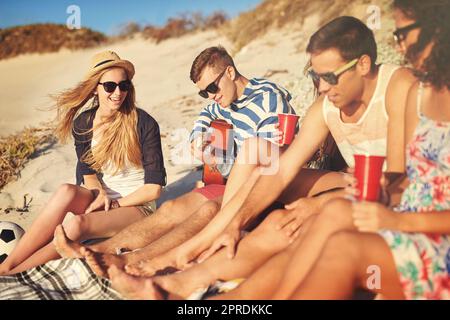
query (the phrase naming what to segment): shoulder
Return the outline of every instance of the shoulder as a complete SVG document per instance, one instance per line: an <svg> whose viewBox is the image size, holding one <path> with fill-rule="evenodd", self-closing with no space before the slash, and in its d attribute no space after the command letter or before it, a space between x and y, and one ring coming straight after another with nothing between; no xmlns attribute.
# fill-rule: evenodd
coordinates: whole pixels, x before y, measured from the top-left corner
<svg viewBox="0 0 450 320"><path fill-rule="evenodd" d="M395 92L395 91L403 89L405 93L417 79L414 75L413 71L409 68L405 67L400 67L394 71L391 78L389 82L389 87L392 89L390 90Z"/></svg>
<svg viewBox="0 0 450 320"><path fill-rule="evenodd" d="M87 127L90 121L93 120L93 116L94 117L97 110L97 108L91 108L81 113L74 119L74 123L77 127L82 128L83 128Z"/></svg>
<svg viewBox="0 0 450 320"><path fill-rule="evenodd" d="M74 137L78 140L84 140L89 138L89 133L88 135L84 135L85 132L88 132L88 130L92 129L93 125L93 121L97 110L99 108L91 108L81 113L73 120L72 133Z"/></svg>
<svg viewBox="0 0 450 320"><path fill-rule="evenodd" d="M323 95L318 96L316 100L312 103L308 110L310 111L308 112L322 112L322 110L326 95L325 94L321 94Z"/></svg>
<svg viewBox="0 0 450 320"><path fill-rule="evenodd" d="M251 82L253 91L249 96L254 99L264 99L270 97L280 97L285 99L289 101L291 98L289 91L280 85L273 82L264 78L254 78L249 80Z"/></svg>
<svg viewBox="0 0 450 320"><path fill-rule="evenodd" d="M147 126L158 126L158 122L147 112L144 110L140 108L136 108L138 116L138 124L144 125Z"/></svg>
<svg viewBox="0 0 450 320"><path fill-rule="evenodd" d="M389 115L396 112L403 112L408 93L411 87L417 80L412 70L408 68L404 67L400 67L393 73L386 90L386 111Z"/></svg>

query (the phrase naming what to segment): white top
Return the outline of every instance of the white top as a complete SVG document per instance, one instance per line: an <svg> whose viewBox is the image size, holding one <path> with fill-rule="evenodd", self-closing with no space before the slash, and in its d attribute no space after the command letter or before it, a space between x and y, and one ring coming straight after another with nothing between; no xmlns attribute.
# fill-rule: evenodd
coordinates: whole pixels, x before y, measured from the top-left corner
<svg viewBox="0 0 450 320"><path fill-rule="evenodd" d="M323 104L323 113L324 119L344 159L349 167L354 167L354 154L362 154L382 156L386 156L387 144L387 137L388 115L386 111L385 101L387 88L392 75L399 67L394 65L381 65L379 71L376 88L368 106L361 118L355 123L345 123L342 121L339 109L325 97ZM386 168L386 161L384 165L384 171Z"/></svg>
<svg viewBox="0 0 450 320"><path fill-rule="evenodd" d="M102 167L102 171L103 175L100 181L109 198L117 200L118 199L126 196L132 193L144 185L144 168L137 168L129 163L128 159L125 166L126 167L114 174L115 168L110 163ZM144 205L150 206L153 210L156 209L156 204L154 200ZM97 140L92 139L92 149L97 144Z"/></svg>

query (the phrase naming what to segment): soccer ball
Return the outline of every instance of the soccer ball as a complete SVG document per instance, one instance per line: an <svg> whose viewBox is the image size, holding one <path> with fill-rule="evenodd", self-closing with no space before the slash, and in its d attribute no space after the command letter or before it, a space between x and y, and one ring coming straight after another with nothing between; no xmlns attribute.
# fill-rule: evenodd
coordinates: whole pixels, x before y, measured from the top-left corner
<svg viewBox="0 0 450 320"><path fill-rule="evenodd" d="M20 226L14 223L10 222L0 221L0 264L4 261L12 251L19 241L25 232Z"/></svg>

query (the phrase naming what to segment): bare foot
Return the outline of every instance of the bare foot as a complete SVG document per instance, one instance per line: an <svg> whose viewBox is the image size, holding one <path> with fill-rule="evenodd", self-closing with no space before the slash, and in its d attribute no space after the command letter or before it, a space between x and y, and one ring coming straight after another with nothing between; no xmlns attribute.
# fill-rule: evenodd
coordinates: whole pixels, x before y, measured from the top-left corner
<svg viewBox="0 0 450 320"><path fill-rule="evenodd" d="M83 257L80 252L82 245L76 242L71 240L68 238L62 225L58 225L55 230L54 235L53 243L59 255L64 258L81 258Z"/></svg>
<svg viewBox="0 0 450 320"><path fill-rule="evenodd" d="M178 270L184 270L194 265L194 262L189 262L185 260L185 256L180 254L177 248L175 248L161 255L159 255L151 259L142 260L135 263L126 264L125 268L126 272L132 275L137 276L143 276L148 277L153 276L156 274L165 274L172 273Z"/></svg>
<svg viewBox="0 0 450 320"><path fill-rule="evenodd" d="M107 278L108 277L107 270L110 266L114 266L122 270L127 262L124 256L120 256L109 254L93 252L93 251L85 247L81 247L81 252L82 256L86 259L86 261L96 275Z"/></svg>
<svg viewBox="0 0 450 320"><path fill-rule="evenodd" d="M140 300L161 300L165 299L163 290L154 284L151 278L137 277L128 274L118 268L114 264L108 269L108 273L112 283L112 287L119 292L125 297L129 299Z"/></svg>

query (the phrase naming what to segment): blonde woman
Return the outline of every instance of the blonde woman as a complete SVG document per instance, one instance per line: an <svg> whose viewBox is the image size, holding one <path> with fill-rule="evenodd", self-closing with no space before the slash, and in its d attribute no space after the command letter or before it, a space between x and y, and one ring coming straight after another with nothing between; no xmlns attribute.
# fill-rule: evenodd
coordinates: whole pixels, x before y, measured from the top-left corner
<svg viewBox="0 0 450 320"><path fill-rule="evenodd" d="M65 228L70 239L78 241L88 239L112 236L126 226L152 213L155 209L155 200L159 197L166 178L158 123L146 112L136 107L134 86L131 81L135 72L133 63L123 60L114 52L107 51L96 54L93 58L91 67L84 79L75 88L67 90L56 96L56 103L58 124L56 132L61 141L66 141L71 132L75 141L75 147L78 160L76 171L77 185L67 184L60 186L21 240L15 249L0 266L0 274L15 274L59 257L52 242L53 234L57 225L61 224L68 212L76 214ZM84 111L80 110L92 100L91 107Z"/></svg>

